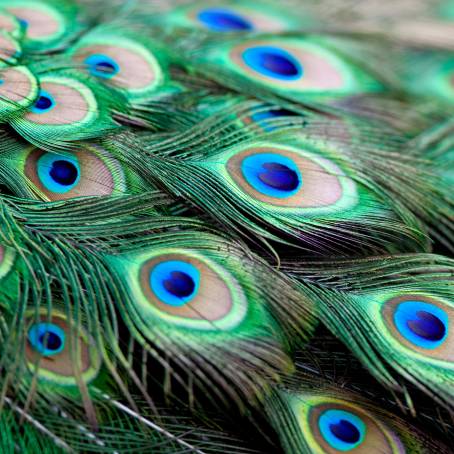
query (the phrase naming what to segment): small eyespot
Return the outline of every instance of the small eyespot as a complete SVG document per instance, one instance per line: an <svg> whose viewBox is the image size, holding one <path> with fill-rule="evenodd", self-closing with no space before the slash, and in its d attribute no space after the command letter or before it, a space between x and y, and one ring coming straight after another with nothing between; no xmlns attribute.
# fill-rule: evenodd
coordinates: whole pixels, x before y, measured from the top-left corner
<svg viewBox="0 0 454 454"><path fill-rule="evenodd" d="M191 301L197 295L200 279L200 274L196 267L188 263L181 261L172 261L160 262L151 270L150 277L150 285L152 290L159 300L166 304L173 306L181 306Z"/></svg>
<svg viewBox="0 0 454 454"><path fill-rule="evenodd" d="M38 323L31 326L28 332L28 339L30 344L34 350L39 352L44 356L52 356L61 352L65 347L65 333L60 327L52 323Z"/></svg>
<svg viewBox="0 0 454 454"><path fill-rule="evenodd" d="M32 108L32 112L40 114L45 113L51 110L55 107L55 101L52 95L44 90L40 90L38 98Z"/></svg>
<svg viewBox="0 0 454 454"><path fill-rule="evenodd" d="M394 314L394 322L399 333L406 339L413 344L419 347L429 349L433 349L439 346L446 340L448 331L448 315L444 310L432 304L420 301L405 301L399 304Z"/></svg>
<svg viewBox="0 0 454 454"><path fill-rule="evenodd" d="M120 72L120 68L116 61L110 57L106 55L100 54L92 54L86 58L84 62L88 67L90 74L96 77L100 77L105 79L109 79L113 77Z"/></svg>
<svg viewBox="0 0 454 454"><path fill-rule="evenodd" d="M269 46L258 46L246 49L242 55L244 63L252 69L260 74L276 79L285 80L298 80L303 74L303 69L297 59L293 57L290 53L277 47Z"/></svg>
<svg viewBox="0 0 454 454"><path fill-rule="evenodd" d="M198 20L207 28L214 31L220 32L243 31L248 31L254 28L252 24L247 19L236 13L227 9L221 8L209 8L199 12L197 16Z"/></svg>
<svg viewBox="0 0 454 454"><path fill-rule="evenodd" d="M68 156L53 153L45 153L38 159L37 170L38 176L43 186L48 190L53 192L62 193L70 191L80 180L80 167L77 159L74 155Z"/></svg>
<svg viewBox="0 0 454 454"><path fill-rule="evenodd" d="M363 442L366 432L366 426L361 418L350 412L337 409L329 409L322 413L319 418L318 423L320 432L325 441L333 448L340 451L348 451L357 447Z"/></svg>
<svg viewBox="0 0 454 454"><path fill-rule="evenodd" d="M247 182L256 190L268 196L283 198L294 195L300 188L302 183L302 178L296 164L289 158L271 153L262 153L249 156L244 159L241 165L242 172Z"/></svg>

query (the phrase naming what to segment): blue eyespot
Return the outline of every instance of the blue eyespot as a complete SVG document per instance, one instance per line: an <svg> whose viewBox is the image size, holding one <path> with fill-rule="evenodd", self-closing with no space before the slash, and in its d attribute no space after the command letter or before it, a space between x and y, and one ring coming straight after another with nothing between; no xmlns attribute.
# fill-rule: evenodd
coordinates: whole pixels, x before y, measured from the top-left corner
<svg viewBox="0 0 454 454"><path fill-rule="evenodd" d="M0 84L1 86L4 82L4 80L0 79Z"/></svg>
<svg viewBox="0 0 454 454"><path fill-rule="evenodd" d="M205 26L211 30L218 32L241 31L245 31L252 30L253 28L252 24L244 18L234 12L221 8L210 8L199 12L197 16L198 20Z"/></svg>
<svg viewBox="0 0 454 454"><path fill-rule="evenodd" d="M366 432L366 426L361 418L347 411L334 409L324 411L320 416L318 423L319 429L321 434L327 443L333 448L340 451L348 451L357 447L363 442Z"/></svg>
<svg viewBox="0 0 454 454"><path fill-rule="evenodd" d="M56 106L55 101L52 95L44 90L40 90L38 99L37 100L33 106L31 110L35 113L42 114L40 113L45 113L51 110Z"/></svg>
<svg viewBox="0 0 454 454"><path fill-rule="evenodd" d="M158 298L163 302L172 306L181 306L191 301L197 294L200 282L200 272L192 265L182 261L168 261L160 263L153 268L150 275L150 284L153 291Z"/></svg>
<svg viewBox="0 0 454 454"><path fill-rule="evenodd" d="M31 326L28 332L28 338L29 342L34 349L45 356L52 356L61 352L65 346L65 333L60 327L52 323L43 323L38 323Z"/></svg>
<svg viewBox="0 0 454 454"><path fill-rule="evenodd" d="M55 153L46 153L37 160L37 170L38 176L41 182L46 189L52 192L61 194L69 191L79 183L80 177L80 167L77 158L74 156L68 156Z"/></svg>
<svg viewBox="0 0 454 454"><path fill-rule="evenodd" d="M302 184L302 177L296 164L290 158L273 153L262 153L253 155L246 158L242 161L241 168L243 175L249 184L256 190L267 196L279 198L287 198L297 193Z"/></svg>
<svg viewBox="0 0 454 454"><path fill-rule="evenodd" d="M449 318L446 312L442 309L433 304L420 301L405 301L399 304L394 314L394 322L398 330L403 337L413 344L419 347L429 349L434 349L443 343L446 339L448 334Z"/></svg>
<svg viewBox="0 0 454 454"><path fill-rule="evenodd" d="M285 50L276 47L268 46L256 46L248 49L244 51L242 56L244 61L250 68L259 73L266 76L277 79L289 81L299 79L303 74L303 69L298 60Z"/></svg>
<svg viewBox="0 0 454 454"><path fill-rule="evenodd" d="M101 54L93 54L85 59L85 63L88 67L89 71L93 76L100 77L105 79L109 79L113 77L120 72L120 68L118 64L111 58L105 55Z"/></svg>

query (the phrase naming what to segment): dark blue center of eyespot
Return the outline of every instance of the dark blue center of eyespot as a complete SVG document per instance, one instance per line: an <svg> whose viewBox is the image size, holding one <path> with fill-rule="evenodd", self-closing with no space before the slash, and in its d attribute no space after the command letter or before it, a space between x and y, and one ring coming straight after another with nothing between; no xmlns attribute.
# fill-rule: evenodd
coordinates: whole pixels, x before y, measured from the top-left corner
<svg viewBox="0 0 454 454"><path fill-rule="evenodd" d="M200 22L208 28L214 31L220 32L237 31L246 31L254 29L251 23L241 16L232 11L220 8L210 8L199 12L197 16Z"/></svg>
<svg viewBox="0 0 454 454"><path fill-rule="evenodd" d="M31 326L28 332L28 340L33 349L46 356L51 356L63 351L65 344L65 334L62 328L55 324L51 323L41 322L42 323L37 323Z"/></svg>
<svg viewBox="0 0 454 454"><path fill-rule="evenodd" d="M401 335L408 341L418 347L428 349L434 349L445 342L449 332L449 316L443 309L434 303L414 300L402 301L396 308L393 317L395 326Z"/></svg>
<svg viewBox="0 0 454 454"><path fill-rule="evenodd" d="M41 95L35 103L35 108L41 110L45 110L49 109L52 105L52 100L48 97L44 95Z"/></svg>
<svg viewBox="0 0 454 454"><path fill-rule="evenodd" d="M46 348L52 351L55 351L62 347L62 340L58 335L53 332L49 331L47 331L42 334L41 334L39 338L39 342Z"/></svg>
<svg viewBox="0 0 454 454"><path fill-rule="evenodd" d="M47 112L51 110L55 107L55 102L53 96L49 93L43 90L40 90L39 95L37 99L32 107L31 111L38 114L42 114Z"/></svg>
<svg viewBox="0 0 454 454"><path fill-rule="evenodd" d="M85 59L85 63L88 67L89 72L94 76L99 77L106 79L110 79L120 72L120 68L116 61L110 57L106 55L102 54L93 54Z"/></svg>
<svg viewBox="0 0 454 454"><path fill-rule="evenodd" d="M294 191L299 185L299 178L296 172L285 165L274 162L269 162L262 164L262 171L258 174L258 178L267 185L272 188L283 191Z"/></svg>
<svg viewBox="0 0 454 454"><path fill-rule="evenodd" d="M335 437L344 442L353 444L358 442L360 438L360 433L358 429L355 425L348 421L344 419L340 419L337 423L330 424L329 428L331 432Z"/></svg>
<svg viewBox="0 0 454 454"><path fill-rule="evenodd" d="M188 297L194 292L195 286L194 280L187 274L183 272L177 271L172 271L168 279L164 280L163 286L168 292L177 297Z"/></svg>
<svg viewBox="0 0 454 454"><path fill-rule="evenodd" d="M278 198L286 198L292 196L297 193L302 184L302 178L298 168L294 161L288 157L275 153L259 153L248 156L241 162L241 169L244 177L249 184L257 191L268 196Z"/></svg>
<svg viewBox="0 0 454 454"><path fill-rule="evenodd" d="M446 332L446 328L441 320L437 316L425 311L421 310L416 312L416 319L407 321L407 325L413 333L421 337L430 341L439 341L444 338Z"/></svg>
<svg viewBox="0 0 454 454"><path fill-rule="evenodd" d="M18 21L22 27L26 29L27 28L29 24L28 21L25 20L20 18L17 18Z"/></svg>
<svg viewBox="0 0 454 454"><path fill-rule="evenodd" d="M285 80L294 80L298 79L302 76L303 70L299 62L290 53L283 49L277 47L267 46L259 46L257 47L249 48L243 52L243 60L248 66L259 73L273 78Z"/></svg>
<svg viewBox="0 0 454 454"><path fill-rule="evenodd" d="M338 451L349 451L356 448L363 443L367 431L367 427L362 418L351 412L337 408L333 408L324 411L320 416L318 422L318 426L321 434L325 441L333 448Z"/></svg>
<svg viewBox="0 0 454 454"><path fill-rule="evenodd" d="M66 186L74 184L78 177L78 170L74 164L66 160L57 160L52 163L52 167L50 170L50 175L54 181L62 185Z"/></svg>

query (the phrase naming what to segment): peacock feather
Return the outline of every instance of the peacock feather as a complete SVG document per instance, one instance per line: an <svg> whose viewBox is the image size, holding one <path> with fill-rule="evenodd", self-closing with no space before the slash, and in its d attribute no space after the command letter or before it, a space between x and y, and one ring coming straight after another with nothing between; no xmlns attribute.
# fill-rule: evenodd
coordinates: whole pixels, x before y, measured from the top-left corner
<svg viewBox="0 0 454 454"><path fill-rule="evenodd" d="M454 8L451 0L378 1L286 0L282 2L225 0L114 0L105 4L91 0L0 0L0 453L6 453L261 453L449 454L454 442L454 299L454 132L452 110L454 95Z"/></svg>

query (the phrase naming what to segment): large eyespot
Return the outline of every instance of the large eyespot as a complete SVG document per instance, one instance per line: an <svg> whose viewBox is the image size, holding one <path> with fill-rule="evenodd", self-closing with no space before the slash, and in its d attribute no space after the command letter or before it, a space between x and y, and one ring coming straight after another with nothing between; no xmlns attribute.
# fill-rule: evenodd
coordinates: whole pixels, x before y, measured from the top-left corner
<svg viewBox="0 0 454 454"><path fill-rule="evenodd" d="M15 16L24 26L26 30L26 35L28 39L40 41L46 41L56 39L65 33L65 21L62 15L55 9L43 3L32 1L24 1L22 2L17 2L17 6L7 6L7 11Z"/></svg>
<svg viewBox="0 0 454 454"><path fill-rule="evenodd" d="M11 35L5 32L0 31L0 60L6 63L13 64L17 61L17 58L21 56L22 52L21 47L17 41L13 39Z"/></svg>
<svg viewBox="0 0 454 454"><path fill-rule="evenodd" d="M83 329L68 321L66 315L54 311L50 317L44 309L37 319L30 311L27 322L27 334L25 344L25 357L30 368L43 380L61 385L76 385L76 373L80 373L82 379L86 382L93 380L98 373L101 363L100 356L93 341Z"/></svg>
<svg viewBox="0 0 454 454"><path fill-rule="evenodd" d="M38 82L32 73L25 66L16 66L14 67L0 68L0 113L4 119L12 115L19 112L28 107L36 100L38 93Z"/></svg>
<svg viewBox="0 0 454 454"><path fill-rule="evenodd" d="M307 438L313 438L315 443L326 453L331 454L342 452L351 452L366 454L373 452L379 452L383 454L403 454L405 450L401 442L395 434L385 425L373 415L360 407L349 402L345 402L339 399L332 399L326 400L321 397L313 399L305 409L302 404L298 409L299 420L302 430L306 430L306 421L308 422L310 430L305 436L312 434Z"/></svg>
<svg viewBox="0 0 454 454"><path fill-rule="evenodd" d="M275 37L277 38L246 40L238 44L221 46L215 49L208 49L205 55L201 55L200 59L211 64L216 63L222 64L226 68L240 75L263 85L267 88L284 92L288 95L295 96L311 94L322 96L329 95L351 95L374 91L381 91L383 87L362 69L354 65L332 49L313 39L305 38Z"/></svg>
<svg viewBox="0 0 454 454"><path fill-rule="evenodd" d="M451 320L454 320L454 309L441 300L422 294L396 296L385 302L382 311L386 325L395 338L408 348L425 356L429 356L439 360L454 361L454 340L452 334Z"/></svg>
<svg viewBox="0 0 454 454"><path fill-rule="evenodd" d="M400 439L401 432L395 432L393 427L387 424L388 419L385 413L376 414L371 411L369 406L361 405L358 397L329 389L325 394L317 385L313 391L305 387L301 391L283 390L277 390L276 400L270 399L269 415L280 435L287 452L310 452L328 454L350 453L365 454L377 453L384 454L406 454L406 449L404 443L406 439Z"/></svg>
<svg viewBox="0 0 454 454"><path fill-rule="evenodd" d="M126 95L133 98L148 97L154 95L159 86L163 84L164 76L163 71L157 58L153 53L153 48L148 47L137 41L124 37L120 38L112 33L101 33L94 36L88 35L80 41L72 51L72 59L85 66L90 74L101 79L108 84L126 91Z"/></svg>
<svg viewBox="0 0 454 454"><path fill-rule="evenodd" d="M25 158L23 171L25 175L45 198L51 201L63 200L77 197L110 195L117 193L124 193L126 189L125 175L119 162L114 159L106 150L96 146L87 145L83 150L61 154L35 149L29 150Z"/></svg>
<svg viewBox="0 0 454 454"><path fill-rule="evenodd" d="M238 4L230 4L227 2L214 6L198 5L180 8L171 13L167 19L174 23L188 27L200 27L213 32L228 33L258 31L261 32L277 32L300 28L300 23L299 19L287 14L281 9L272 7L269 3L265 5L256 4L252 7L245 6Z"/></svg>
<svg viewBox="0 0 454 454"><path fill-rule="evenodd" d="M253 29L253 25L245 18L231 10L223 8L208 8L198 11L197 18L202 25L211 30L219 32L242 31L248 31Z"/></svg>
<svg viewBox="0 0 454 454"><path fill-rule="evenodd" d="M0 245L0 279L2 279L10 272L13 267L15 260L16 255L14 249L6 247Z"/></svg>
<svg viewBox="0 0 454 454"><path fill-rule="evenodd" d="M32 348L40 353L44 356L52 356L61 352L65 347L65 333L59 326L51 323L36 323L29 328L28 335L28 340Z"/></svg>
<svg viewBox="0 0 454 454"><path fill-rule="evenodd" d="M45 77L40 80L41 90L39 96L30 112L23 116L27 121L42 125L71 125L75 127L81 127L96 117L97 103L93 94L89 88L74 79L62 77Z"/></svg>
<svg viewBox="0 0 454 454"><path fill-rule="evenodd" d="M146 254L119 259L114 263L120 267L119 271L130 287L134 306L134 313L138 312L143 323L150 328L156 324L156 320L181 327L207 331L218 331L234 329L242 322L247 312L247 300L240 284L231 273L220 264L215 261L191 251L177 250L158 250Z"/></svg>
<svg viewBox="0 0 454 454"><path fill-rule="evenodd" d="M348 451L356 448L362 444L364 440L366 432L366 426L360 417L348 411L336 409L330 409L321 414L318 421L318 427L323 438L331 447L339 451Z"/></svg>
<svg viewBox="0 0 454 454"><path fill-rule="evenodd" d="M284 207L307 213L320 213L326 211L346 209L356 205L358 200L356 186L352 180L347 177L337 165L325 158L300 150L283 146L275 147L258 145L243 148L242 150L233 150L228 152L226 157L227 161L226 168L228 174L244 195L257 202L277 207Z"/></svg>

